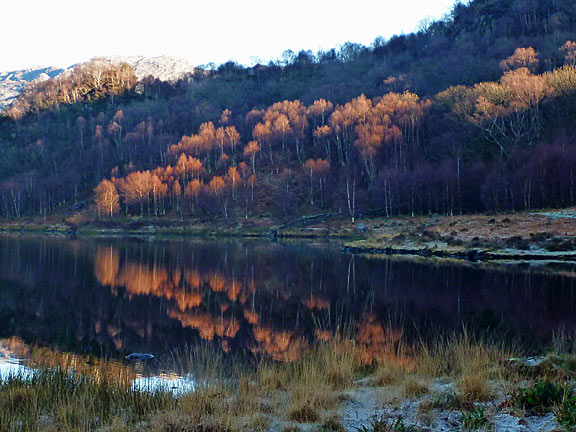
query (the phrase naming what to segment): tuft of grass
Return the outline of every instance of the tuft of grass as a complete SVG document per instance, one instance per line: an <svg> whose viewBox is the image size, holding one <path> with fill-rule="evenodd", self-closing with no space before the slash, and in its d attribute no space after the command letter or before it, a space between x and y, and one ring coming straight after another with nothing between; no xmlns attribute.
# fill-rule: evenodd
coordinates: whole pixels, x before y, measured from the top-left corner
<svg viewBox="0 0 576 432"><path fill-rule="evenodd" d="M154 431L179 432L229 432L234 429L231 425L227 424L225 420L217 418L207 418L201 419L197 416L193 415L185 415L178 411L162 412L150 420L150 429Z"/></svg>
<svg viewBox="0 0 576 432"><path fill-rule="evenodd" d="M429 387L421 381L413 377L409 377L403 384L403 393L405 397L412 398L419 397L429 393Z"/></svg>
<svg viewBox="0 0 576 432"><path fill-rule="evenodd" d="M462 398L466 402L484 402L492 400L494 397L493 389L484 374L477 372L476 374L472 373L468 373L458 379L457 386Z"/></svg>
<svg viewBox="0 0 576 432"><path fill-rule="evenodd" d="M214 349L214 346L208 343L201 343L191 346L188 345L182 348L173 350L170 354L171 359L167 367L176 373L181 376L191 375L197 388L212 387L215 383L230 382L234 377L234 359L224 356L221 350Z"/></svg>
<svg viewBox="0 0 576 432"><path fill-rule="evenodd" d="M507 361L512 355L510 350L499 344L481 339L473 340L465 329L460 335L454 335L448 338L441 340L430 348L423 347L417 363L417 368L421 374L431 377L440 377L445 376L455 380L460 394L464 403L488 401L494 398L494 392L489 380L511 379L514 372L506 368Z"/></svg>
<svg viewBox="0 0 576 432"><path fill-rule="evenodd" d="M280 391L286 390L289 384L290 372L286 366L280 363L268 361L262 361L258 367L256 373L256 379L259 384L260 389L265 392Z"/></svg>
<svg viewBox="0 0 576 432"><path fill-rule="evenodd" d="M271 424L270 420L268 417L261 415L257 415L251 418L250 418L246 425L245 424L244 430L252 432L264 432L270 430Z"/></svg>
<svg viewBox="0 0 576 432"><path fill-rule="evenodd" d="M396 419L389 419L383 416L379 418L374 418L368 426L363 426L355 428L359 432L416 432L418 428L411 426L407 426L404 421L404 418L401 416L396 417Z"/></svg>
<svg viewBox="0 0 576 432"><path fill-rule="evenodd" d="M314 388L305 386L291 388L290 399L287 411L287 419L304 423L317 422L321 417L322 412L335 408L338 402L338 399L331 388L327 386L318 385Z"/></svg>
<svg viewBox="0 0 576 432"><path fill-rule="evenodd" d="M285 432L301 432L302 430L301 428L295 425L287 425L289 426L285 426L282 431Z"/></svg>
<svg viewBox="0 0 576 432"><path fill-rule="evenodd" d="M297 404L292 404L287 414L287 419L301 423L312 423L317 422L320 418L320 414L317 409L312 406L301 402Z"/></svg>
<svg viewBox="0 0 576 432"><path fill-rule="evenodd" d="M400 365L396 363L390 362L383 362L378 364L376 372L374 375L374 384L378 386L385 386L398 384L404 380L407 374L407 370Z"/></svg>
<svg viewBox="0 0 576 432"><path fill-rule="evenodd" d="M286 415L288 419L300 422L315 422L319 420L323 412L332 409L339 404L338 394L343 390L353 387L356 380L360 375L362 365L355 346L353 342L339 337L334 337L328 342L321 342L311 350L290 364L282 364L269 360L262 361L258 366L256 373L256 380L260 390L267 393L286 392L288 400Z"/></svg>
<svg viewBox="0 0 576 432"><path fill-rule="evenodd" d="M231 405L237 415L250 415L257 412L263 412L267 410L267 407L260 400L260 390L257 386L255 381L248 376L240 376L236 383L236 389L235 394L233 394Z"/></svg>
<svg viewBox="0 0 576 432"><path fill-rule="evenodd" d="M326 381L332 388L340 390L348 388L353 385L354 381L358 376L358 372L362 366L356 351L354 343L349 340L337 340L330 343L322 344L318 353L320 365L325 368Z"/></svg>
<svg viewBox="0 0 576 432"><path fill-rule="evenodd" d="M428 412L434 409L447 410L461 410L466 409L471 407L470 403L463 400L459 394L451 392L445 393L438 393L432 394L432 398L428 400L421 401L418 406L418 410L421 412Z"/></svg>
<svg viewBox="0 0 576 432"><path fill-rule="evenodd" d="M316 430L318 432L346 432L346 428L342 424L337 416L333 415L324 419Z"/></svg>
<svg viewBox="0 0 576 432"><path fill-rule="evenodd" d="M462 424L462 431L468 431L489 430L492 426L486 416L485 408L480 406L476 406L470 412L463 412L461 420Z"/></svg>
<svg viewBox="0 0 576 432"><path fill-rule="evenodd" d="M462 333L441 339L430 346L422 344L419 356L416 363L418 372L426 376L433 377L448 376L456 379L466 375L481 372L488 378L501 378L506 375L505 360L513 356L509 350L497 343L481 339L475 340L471 338L465 328Z"/></svg>

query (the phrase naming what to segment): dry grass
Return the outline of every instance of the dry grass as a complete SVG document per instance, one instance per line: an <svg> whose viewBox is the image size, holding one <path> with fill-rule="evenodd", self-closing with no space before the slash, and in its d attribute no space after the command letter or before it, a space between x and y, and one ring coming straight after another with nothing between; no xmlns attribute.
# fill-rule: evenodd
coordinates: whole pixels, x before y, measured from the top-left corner
<svg viewBox="0 0 576 432"><path fill-rule="evenodd" d="M300 385L292 387L290 391L289 402L286 413L286 417L291 420L305 423L316 422L320 419L323 412L336 408L338 401L337 396L329 386L319 384L315 386Z"/></svg>
<svg viewBox="0 0 576 432"><path fill-rule="evenodd" d="M248 419L248 420L242 429L246 431L255 432L262 432L270 430L271 422L269 418L261 414L258 414Z"/></svg>
<svg viewBox="0 0 576 432"><path fill-rule="evenodd" d="M307 423L319 421L323 413L336 408L339 402L339 392L352 387L359 376L359 371L362 366L353 343L344 339L336 338L330 342L320 343L312 350L291 364L279 364L275 362L265 361L260 364L256 373L256 378L260 390L269 394L284 392L287 402L285 415L290 420Z"/></svg>
<svg viewBox="0 0 576 432"><path fill-rule="evenodd" d="M468 374L460 377L457 383L457 387L462 398L465 402L485 402L494 399L494 391L484 374L478 373L480 374Z"/></svg>
<svg viewBox="0 0 576 432"><path fill-rule="evenodd" d="M378 390L384 403L395 403L407 398L419 398L430 392L432 378L444 377L456 385L457 393L450 397L427 395L428 404L420 402L422 415L433 409L450 406L457 410L476 401L489 400L493 395L490 380L505 378L510 374L502 365L510 353L499 346L481 341L474 341L465 333L461 336L444 339L430 348L422 348L407 363L405 353L387 357L379 364L368 367L362 364L362 351L352 341L337 337L328 342L320 342L308 352L292 363L281 363L265 359L252 369L236 367L221 354L204 345L174 353L170 367L182 374L193 373L196 385L194 392L178 397L162 392L151 394L134 391L125 385L107 379L108 374L99 374L99 380L72 376L61 370L57 373L38 373L31 379L15 378L0 384L0 430L10 430L19 425L26 430L87 430L98 429L105 431L137 430L143 423L151 431L265 431L277 426L271 420L288 420L300 423L320 423L321 430L340 430L335 415L340 403L348 397L346 390L352 390L361 383L372 383L382 388Z"/></svg>
<svg viewBox="0 0 576 432"><path fill-rule="evenodd" d="M377 365L377 368L372 381L376 386L386 386L395 385L402 382L407 377L408 372L405 368L400 365L396 363L390 362L382 362Z"/></svg>
<svg viewBox="0 0 576 432"><path fill-rule="evenodd" d="M302 430L301 428L295 425L287 425L289 426L285 426L282 431L285 432L301 432Z"/></svg>
<svg viewBox="0 0 576 432"><path fill-rule="evenodd" d="M309 400L305 400L303 404L298 404L292 403L287 413L287 419L294 421L301 423L315 423L320 419L320 415L319 411L309 404Z"/></svg>
<svg viewBox="0 0 576 432"><path fill-rule="evenodd" d="M502 379L507 373L504 363L506 359L512 357L512 353L501 345L480 339L474 342L465 330L462 334L443 339L429 347L423 346L417 360L417 372L430 378L446 376L457 379L463 376L480 372L492 379Z"/></svg>
<svg viewBox="0 0 576 432"><path fill-rule="evenodd" d="M226 358L222 352L215 349L212 345L205 343L200 344L177 349L171 352L171 359L165 368L172 370L179 375L183 376L192 374L196 384L197 388L211 387L217 382L228 382L235 378L234 372L238 372L234 369L235 363L230 359Z"/></svg>
<svg viewBox="0 0 576 432"><path fill-rule="evenodd" d="M429 386L425 383L418 379L414 377L409 377L404 381L403 386L403 395L408 398L420 397L424 395L429 393Z"/></svg>
<svg viewBox="0 0 576 432"><path fill-rule="evenodd" d="M59 368L54 370L39 371L31 376L14 376L7 380L0 381L0 430L39 430L93 430L113 424L118 425L134 426L152 414L176 407L176 400L172 395L161 391L153 394L135 391L128 386L106 380L98 380L84 376L73 376Z"/></svg>
<svg viewBox="0 0 576 432"><path fill-rule="evenodd" d="M345 428L342 424L339 418L335 415L331 415L323 420L321 424L318 429L319 432L346 432Z"/></svg>
<svg viewBox="0 0 576 432"><path fill-rule="evenodd" d="M433 377L447 376L455 381L460 395L464 403L487 401L493 399L495 393L489 380L511 379L514 372L505 367L505 360L513 356L511 352L500 345L482 340L473 341L465 330L461 335L451 337L436 344L430 349L426 348L422 350L418 363L418 371L424 376Z"/></svg>

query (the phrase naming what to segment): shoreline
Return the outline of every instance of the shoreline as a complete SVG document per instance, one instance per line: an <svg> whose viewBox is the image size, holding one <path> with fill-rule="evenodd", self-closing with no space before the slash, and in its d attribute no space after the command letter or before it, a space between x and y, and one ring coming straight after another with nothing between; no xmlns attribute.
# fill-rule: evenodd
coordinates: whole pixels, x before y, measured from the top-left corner
<svg viewBox="0 0 576 432"><path fill-rule="evenodd" d="M453 259L471 262L488 263L502 263L510 261L539 261L568 262L576 264L576 252L572 253L523 253L520 250L508 252L504 251L487 251L479 249L464 249L461 251L455 252L438 248L416 248L412 249L398 248L390 246L379 248L358 246L357 243L346 243L341 247L344 251L355 254L379 255L394 256L409 256L425 258Z"/></svg>
<svg viewBox="0 0 576 432"><path fill-rule="evenodd" d="M110 221L98 221L90 220L75 224L67 220L63 223L54 220L41 223L31 218L20 222L0 221L0 233L18 233L74 236L85 237L121 237L240 238L270 240L324 240L337 242L344 251L354 254L414 256L424 258L453 259L472 262L504 263L510 261L532 262L541 261L576 263L576 217L571 209L547 213L519 213L512 215L497 215L427 216L360 219L354 224L340 215L319 215L304 217L286 224L279 224L276 220L259 217L239 221L229 220L215 221L191 220L186 224L179 220L133 217Z"/></svg>

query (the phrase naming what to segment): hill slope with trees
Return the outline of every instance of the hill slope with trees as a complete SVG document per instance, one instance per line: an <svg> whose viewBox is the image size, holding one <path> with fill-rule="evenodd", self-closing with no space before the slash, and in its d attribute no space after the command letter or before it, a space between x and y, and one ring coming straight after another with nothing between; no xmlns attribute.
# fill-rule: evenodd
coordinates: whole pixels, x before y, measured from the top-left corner
<svg viewBox="0 0 576 432"><path fill-rule="evenodd" d="M87 201L95 217L106 218L119 214L214 218L242 218L268 214L284 220L311 213L341 212L352 217L370 210L385 215L527 210L575 205L575 153L574 136L576 77L576 10L573 2L554 0L475 0L466 5L458 4L445 19L425 25L418 33L375 40L371 48L349 43L328 52L285 52L282 61L247 68L230 62L215 69L199 69L173 85L150 77L138 80L128 65L104 65L99 61L76 66L69 74L28 87L0 118L0 214L7 218L42 215Z"/></svg>

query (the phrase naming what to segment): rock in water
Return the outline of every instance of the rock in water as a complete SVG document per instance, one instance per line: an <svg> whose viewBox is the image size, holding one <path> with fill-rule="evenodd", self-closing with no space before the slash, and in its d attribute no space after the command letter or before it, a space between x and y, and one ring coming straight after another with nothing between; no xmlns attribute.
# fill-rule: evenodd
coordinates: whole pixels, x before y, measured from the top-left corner
<svg viewBox="0 0 576 432"><path fill-rule="evenodd" d="M143 361L148 360L154 358L154 355L147 353L132 353L128 355L124 358L130 361Z"/></svg>

